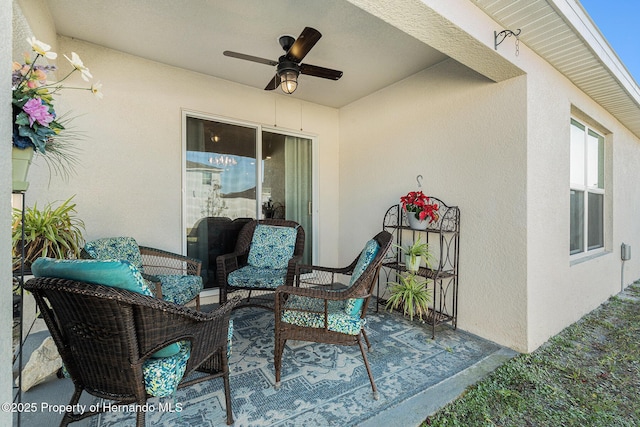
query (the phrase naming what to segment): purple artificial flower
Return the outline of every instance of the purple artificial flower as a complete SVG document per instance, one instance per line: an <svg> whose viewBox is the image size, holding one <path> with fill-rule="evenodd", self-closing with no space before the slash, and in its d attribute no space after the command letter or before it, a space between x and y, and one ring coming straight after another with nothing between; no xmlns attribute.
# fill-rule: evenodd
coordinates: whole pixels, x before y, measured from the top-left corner
<svg viewBox="0 0 640 427"><path fill-rule="evenodd" d="M50 122L54 121L54 116L49 112L49 108L45 105L43 103L40 99L34 98L27 101L23 107L23 110L28 114L29 118L30 126L36 121L42 126L48 127Z"/></svg>

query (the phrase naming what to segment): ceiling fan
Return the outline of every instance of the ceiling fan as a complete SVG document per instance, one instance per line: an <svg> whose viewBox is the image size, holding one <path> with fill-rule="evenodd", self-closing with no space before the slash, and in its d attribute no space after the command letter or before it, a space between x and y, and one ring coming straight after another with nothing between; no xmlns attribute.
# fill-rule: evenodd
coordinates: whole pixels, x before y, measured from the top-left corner
<svg viewBox="0 0 640 427"><path fill-rule="evenodd" d="M265 90L273 90L280 86L285 93L291 94L297 89L297 79L299 74L303 74L328 79L337 80L343 75L342 71L335 70L308 64L302 64L300 63L322 36L320 32L313 28L309 27L305 27L300 36L296 39L288 35L284 35L279 38L279 42L286 53L276 61L231 51L223 51L225 56L246 60L273 66L276 66L276 73L272 80L266 85Z"/></svg>

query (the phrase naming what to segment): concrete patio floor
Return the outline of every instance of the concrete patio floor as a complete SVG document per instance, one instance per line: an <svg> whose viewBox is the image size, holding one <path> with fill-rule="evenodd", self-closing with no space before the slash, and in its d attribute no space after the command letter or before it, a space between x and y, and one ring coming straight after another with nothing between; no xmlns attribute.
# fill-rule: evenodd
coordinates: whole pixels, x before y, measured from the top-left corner
<svg viewBox="0 0 640 427"><path fill-rule="evenodd" d="M452 375L421 392L379 413L375 417L358 424L349 424L367 427L396 425L407 426L419 426L428 416L459 396L466 388L484 377L506 361L515 356L517 352L501 347L496 350L486 354L476 363ZM34 411L22 412L19 418L14 413L14 426L38 427L49 424L57 425L63 416L59 412L69 401L73 392L73 383L68 379L52 378L22 394L21 399L22 403L31 403ZM36 319L30 335L25 342L23 365L27 363L30 353L49 335L41 319ZM89 406L96 401L94 397L84 393L79 403ZM72 424L79 427L92 425L92 417ZM131 425L135 425L135 418L131 416ZM34 309L27 304L25 311ZM233 395L233 379L230 389ZM148 419L146 425L152 425Z"/></svg>

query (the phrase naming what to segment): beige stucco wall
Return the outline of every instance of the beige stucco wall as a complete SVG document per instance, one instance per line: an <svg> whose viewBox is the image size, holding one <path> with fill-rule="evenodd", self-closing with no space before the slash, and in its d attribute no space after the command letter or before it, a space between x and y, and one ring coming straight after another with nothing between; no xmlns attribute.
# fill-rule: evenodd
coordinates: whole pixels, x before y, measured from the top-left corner
<svg viewBox="0 0 640 427"><path fill-rule="evenodd" d="M620 246L623 241L636 249L640 243L640 226L636 213L640 211L640 190L637 184L640 180L640 141L614 118L540 58L530 52L520 59L529 67L528 90L528 135L528 230L528 296L529 327L528 348L533 350L562 329L596 307L611 295L620 291L622 284L622 266ZM578 262L569 258L569 126L571 117L576 117L606 136L605 180L606 186L605 254ZM624 286L640 278L640 258L633 257L624 265Z"/></svg>
<svg viewBox="0 0 640 427"><path fill-rule="evenodd" d="M526 78L522 77L496 84L453 60L449 60L343 108L340 113L340 194L341 254L357 253L363 241L380 228L387 208L399 202L399 197L417 188L416 175L424 176L423 188L425 192L461 209L459 327L517 349L526 349L526 170Z"/></svg>
<svg viewBox="0 0 640 427"><path fill-rule="evenodd" d="M10 117L11 106L10 102L11 96L10 90L11 72L10 66L12 59L11 42L12 38L11 29L12 12L10 0L0 0L0 40L4 40L0 45L0 101L0 139L6 143L0 145L0 281L3 285L0 290L0 345L0 402L12 402L12 349L12 327L12 303L11 268L11 145L7 143L11 137L12 127ZM12 421L12 413L3 410L0 414L0 425L10 425Z"/></svg>
<svg viewBox="0 0 640 427"><path fill-rule="evenodd" d="M182 214L182 109L272 126L276 124L279 129L300 131L300 123L304 125L302 131L318 138L319 164L338 164L338 112L334 109L307 103L272 92L267 92L150 61L80 41L59 37L59 53L77 52L96 79L103 83L104 98L98 101L88 92L68 91L59 96L58 107L72 110L74 127L85 135L77 175L67 182L55 176L49 183L47 167L41 162L30 173L31 185L27 203L63 200L74 194L79 216L85 221L87 239L116 235L131 235L144 244L181 252L183 243ZM319 259L336 262L335 243L323 244L337 241L337 194L338 176L333 168L322 168L319 177L320 184L318 214L323 237L319 247ZM69 65L59 61L60 73L65 72ZM84 84L78 76L71 83Z"/></svg>

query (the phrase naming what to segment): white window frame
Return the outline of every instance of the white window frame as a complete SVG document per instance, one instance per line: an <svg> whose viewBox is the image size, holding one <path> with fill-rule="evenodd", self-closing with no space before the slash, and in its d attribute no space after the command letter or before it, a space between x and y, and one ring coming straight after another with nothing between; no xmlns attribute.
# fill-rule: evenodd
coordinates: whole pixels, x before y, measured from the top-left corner
<svg viewBox="0 0 640 427"><path fill-rule="evenodd" d="M583 121L573 118L571 118L570 129L574 126L574 122L583 127L584 127L584 172L582 182L575 182L570 175L570 191L579 191L583 193L583 228L582 232L583 240L583 248L578 252L572 253L570 247L570 259L574 260L600 254L605 252L607 234L606 236L607 200L606 202L607 173L606 148L605 135L601 132L593 128ZM589 220L589 194L598 194L602 195L603 202L602 219L602 246L590 249L588 244ZM602 178L602 188L596 186L588 185L589 161L588 139L591 132L602 139L604 154L601 160L603 169ZM570 162L574 161L570 152Z"/></svg>

